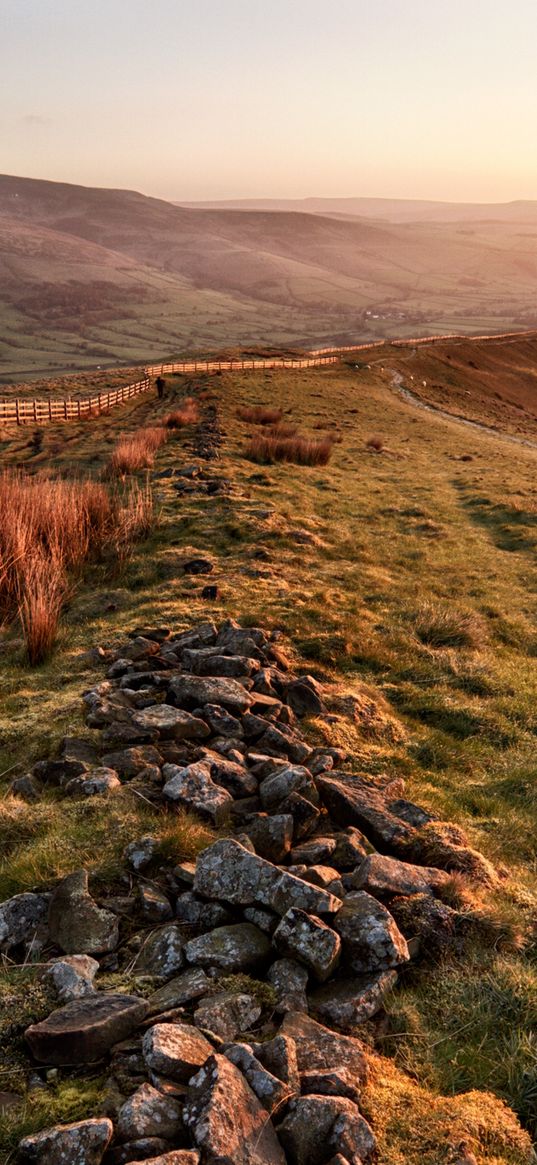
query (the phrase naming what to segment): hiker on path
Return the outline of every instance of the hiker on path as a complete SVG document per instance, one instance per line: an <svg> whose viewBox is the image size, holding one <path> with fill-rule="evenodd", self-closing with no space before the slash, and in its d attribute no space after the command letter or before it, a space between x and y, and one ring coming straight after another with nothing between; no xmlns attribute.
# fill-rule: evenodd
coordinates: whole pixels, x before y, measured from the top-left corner
<svg viewBox="0 0 537 1165"><path fill-rule="evenodd" d="M163 399L166 382L164 378L159 375L156 379L156 386L159 399Z"/></svg>

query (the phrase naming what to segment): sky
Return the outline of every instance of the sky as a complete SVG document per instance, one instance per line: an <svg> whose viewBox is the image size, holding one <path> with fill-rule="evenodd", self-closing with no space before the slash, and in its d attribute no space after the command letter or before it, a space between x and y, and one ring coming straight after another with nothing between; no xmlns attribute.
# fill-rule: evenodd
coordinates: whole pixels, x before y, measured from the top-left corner
<svg viewBox="0 0 537 1165"><path fill-rule="evenodd" d="M537 86L535 82L537 19L536 0L190 0L0 0L0 172L98 186L131 188L178 201L248 197L365 196L481 201L537 198Z"/></svg>

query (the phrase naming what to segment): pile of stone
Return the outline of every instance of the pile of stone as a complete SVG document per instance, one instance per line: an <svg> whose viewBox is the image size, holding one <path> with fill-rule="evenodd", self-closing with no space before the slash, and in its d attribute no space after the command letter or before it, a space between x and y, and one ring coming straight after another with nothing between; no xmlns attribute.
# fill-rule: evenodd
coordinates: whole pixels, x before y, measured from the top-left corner
<svg viewBox="0 0 537 1165"><path fill-rule="evenodd" d="M489 861L468 846L460 828L439 821L404 797L403 781L344 770L347 759L338 749L309 747L300 721L326 717L329 692L310 676L293 674L276 638L229 621L219 628L209 622L176 637L164 628L135 635L109 664L107 679L84 695L88 726L100 730L100 743L66 740L60 758L40 762L25 779L26 796L40 784L54 784L73 797L109 794L126 782L156 804L193 812L218 829L219 836L191 863L159 865L157 837L133 838L125 853L125 870L138 879L136 892L98 902L91 895L85 870L67 876L48 894L22 894L0 905L0 947L14 959L49 958L44 972L57 994L59 1007L25 1033L35 1064L67 1071L70 1065L101 1064L109 1072L108 1115L28 1137L20 1146L20 1160L56 1165L68 1160L81 1165L116 1165L142 1159L157 1165L329 1165L366 1165L375 1159L375 1134L359 1108L367 1071L367 1054L357 1035L360 1025L376 1016L410 958L423 957L456 940L470 920L446 904L454 870L488 884L497 878ZM126 995L99 989L99 972L125 968L151 991ZM126 918L131 939L122 941Z"/></svg>

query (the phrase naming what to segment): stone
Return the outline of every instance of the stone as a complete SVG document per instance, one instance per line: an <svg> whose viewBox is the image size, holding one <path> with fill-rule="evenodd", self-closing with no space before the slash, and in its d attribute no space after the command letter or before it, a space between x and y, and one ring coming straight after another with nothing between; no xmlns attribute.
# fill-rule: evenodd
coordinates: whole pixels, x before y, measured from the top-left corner
<svg viewBox="0 0 537 1165"><path fill-rule="evenodd" d="M169 801L186 809L192 810L215 826L220 826L227 820L233 799L227 790L214 783L210 775L210 768L207 764L199 762L181 768L173 764L164 764L163 773L166 783L163 789L163 796Z"/></svg>
<svg viewBox="0 0 537 1165"><path fill-rule="evenodd" d="M317 989L308 998L313 1011L320 1019L345 1031L350 1030L369 1019L379 1011L387 993L397 982L397 971L389 970L371 976L363 975L348 979L336 980Z"/></svg>
<svg viewBox="0 0 537 1165"><path fill-rule="evenodd" d="M421 894L438 894L450 880L450 876L447 872L427 867L422 867L378 854L371 854L364 859L351 878L351 885L358 890L364 890L376 897L389 900L393 896Z"/></svg>
<svg viewBox="0 0 537 1165"><path fill-rule="evenodd" d="M248 818L244 825L245 830L252 842L256 852L260 856L277 864L283 862L291 850L294 823L292 815L286 814L256 814Z"/></svg>
<svg viewBox="0 0 537 1165"><path fill-rule="evenodd" d="M249 1046L256 1057L270 1073L289 1086L291 1092L298 1092L300 1088L300 1078L297 1059L297 1052L294 1040L281 1030L278 1034L271 1039L258 1043L251 1042Z"/></svg>
<svg viewBox="0 0 537 1165"><path fill-rule="evenodd" d="M202 968L189 968L171 980L152 994L148 1000L149 1013L153 1015L175 1009L200 998L206 995L210 989L211 982Z"/></svg>
<svg viewBox="0 0 537 1165"><path fill-rule="evenodd" d="M177 1150L177 1149L157 1156L159 1157L144 1158L144 1165L199 1165L200 1161L200 1154L195 1150Z"/></svg>
<svg viewBox="0 0 537 1165"><path fill-rule="evenodd" d="M96 763L95 758L91 763L77 759L70 760L65 758L50 760L43 760L36 763L33 767L32 774L39 782L56 787L63 787L72 779L84 773Z"/></svg>
<svg viewBox="0 0 537 1165"><path fill-rule="evenodd" d="M326 711L321 685L310 675L306 675L291 681L285 687L285 699L297 716L302 717L319 715Z"/></svg>
<svg viewBox="0 0 537 1165"><path fill-rule="evenodd" d="M191 715L179 708L164 703L153 705L141 711L135 712L133 716L133 723L142 730L158 731L159 737L166 739L202 741L210 735L210 730L204 720Z"/></svg>
<svg viewBox="0 0 537 1165"><path fill-rule="evenodd" d="M211 777L214 782L227 790L235 797L241 798L256 794L258 787L258 782L249 769L245 767L241 756L241 763L235 762L229 758L225 758L210 750L205 750L203 758L204 762L208 763Z"/></svg>
<svg viewBox="0 0 537 1165"><path fill-rule="evenodd" d="M143 1054L147 1066L152 1072L180 1083L186 1083L197 1069L204 1064L213 1051L211 1044L196 1028L190 1025L171 1023L161 1023L148 1028L143 1039Z"/></svg>
<svg viewBox="0 0 537 1165"><path fill-rule="evenodd" d="M177 974L184 965L184 941L178 926L172 923L149 934L145 939L135 961L134 968L136 973L142 972L168 979Z"/></svg>
<svg viewBox="0 0 537 1165"><path fill-rule="evenodd" d="M159 751L152 745L141 745L141 746L124 749L107 754L102 757L103 764L114 769L123 780L129 780L148 767L154 765L160 767L162 763L162 757Z"/></svg>
<svg viewBox="0 0 537 1165"><path fill-rule="evenodd" d="M255 998L247 993L225 992L218 992L205 998L195 1012L194 1017L196 1025L226 1041L235 1039L238 1034L251 1030L258 1021L262 1013L262 1007Z"/></svg>
<svg viewBox="0 0 537 1165"><path fill-rule="evenodd" d="M283 917L273 936L273 942L281 954L295 959L306 966L320 982L326 981L336 969L340 958L341 940L338 933L320 919L296 908L291 908ZM344 903L342 909L346 908Z"/></svg>
<svg viewBox="0 0 537 1165"><path fill-rule="evenodd" d="M205 931L233 922L233 917L230 911L220 903L215 902L207 903L190 891L186 891L178 896L176 903L176 917L181 923L198 928Z"/></svg>
<svg viewBox="0 0 537 1165"><path fill-rule="evenodd" d="M30 892L26 892L14 896L0 904L0 950L6 952L22 943L27 944L31 942L36 932L42 928L46 922L48 910L48 895Z"/></svg>
<svg viewBox="0 0 537 1165"><path fill-rule="evenodd" d="M252 698L242 685L236 680L232 678L216 677L198 677L184 674L177 676L171 681L169 691L179 707L202 707L207 704L217 704L222 706L233 714L240 714L247 711L252 702Z"/></svg>
<svg viewBox="0 0 537 1165"><path fill-rule="evenodd" d="M279 922L279 917L275 914L265 908L253 906L244 908L243 912L243 916L245 920L252 923L266 934L272 936Z"/></svg>
<svg viewBox="0 0 537 1165"><path fill-rule="evenodd" d="M169 1142L159 1137L144 1137L125 1142L121 1145L117 1143L108 1151L104 1160L104 1165L128 1165L129 1162L154 1160L157 1155L156 1159L161 1162L169 1157Z"/></svg>
<svg viewBox="0 0 537 1165"><path fill-rule="evenodd" d="M391 899L390 910L399 928L407 940L412 957L418 954L429 959L439 960L453 944L457 936L472 927L472 914L461 914L444 903L434 898L428 893L423 893Z"/></svg>
<svg viewBox="0 0 537 1165"><path fill-rule="evenodd" d="M307 798L296 792L292 792L279 806L279 812L291 814L294 822L293 835L294 841L298 842L310 836L317 827L320 817L320 809Z"/></svg>
<svg viewBox="0 0 537 1165"><path fill-rule="evenodd" d="M70 780L65 786L65 792L69 795L95 796L113 792L121 788L121 782L115 770L105 767L98 767L87 770L84 774Z"/></svg>
<svg viewBox="0 0 537 1165"><path fill-rule="evenodd" d="M113 1134L113 1125L109 1119L103 1117L85 1120L62 1126L58 1125L44 1131L26 1137L19 1143L19 1154L22 1161L39 1165L100 1165L101 1161Z"/></svg>
<svg viewBox="0 0 537 1165"><path fill-rule="evenodd" d="M337 843L335 838L331 837L314 837L293 847L291 854L291 859L293 864L303 864L309 866L325 863L330 859L335 852Z"/></svg>
<svg viewBox="0 0 537 1165"><path fill-rule="evenodd" d="M203 710L203 716L213 733L220 737L241 738L243 734L241 722L224 708L216 704L206 704Z"/></svg>
<svg viewBox="0 0 537 1165"><path fill-rule="evenodd" d="M291 1012L308 1012L308 1004L306 993L309 977L306 968L294 960L283 958L275 961L269 969L267 976L268 982L274 987L277 997L276 1010L281 1013Z"/></svg>
<svg viewBox="0 0 537 1165"><path fill-rule="evenodd" d="M141 914L144 919L150 922L157 923L162 923L167 921L173 917L173 911L171 905L167 896L154 885L141 883L138 889Z"/></svg>
<svg viewBox="0 0 537 1165"><path fill-rule="evenodd" d="M300 793L314 804L318 803L319 798L311 775L308 769L300 765L291 765L278 771L272 775L265 778L259 786L259 794L263 807L268 811L273 811L292 793L296 792Z"/></svg>
<svg viewBox="0 0 537 1165"><path fill-rule="evenodd" d="M144 1018L148 1010L146 1002L136 996L120 994L103 995L94 993L73 1001L55 1011L44 1020L26 1029L25 1035L33 1055L38 1062L57 1066L97 1062L115 1043L128 1037Z"/></svg>
<svg viewBox="0 0 537 1165"><path fill-rule="evenodd" d="M195 558L183 562L183 569L186 574L191 574L195 575L212 573L214 569L214 565L210 560L202 558Z"/></svg>
<svg viewBox="0 0 537 1165"><path fill-rule="evenodd" d="M206 622L173 637L168 646L174 651L180 653L185 649L191 648L195 648L214 645L217 637L217 629L214 623L208 620Z"/></svg>
<svg viewBox="0 0 537 1165"><path fill-rule="evenodd" d="M99 962L87 955L73 955L53 960L47 967L43 973L42 978L52 983L60 1002L66 1003L94 992L93 980L99 969Z"/></svg>
<svg viewBox="0 0 537 1165"><path fill-rule="evenodd" d="M285 872L263 859L253 854L233 840L222 839L215 842L200 854L197 860L194 887L195 891L205 897L244 906L256 903L267 906L282 916L292 905L316 914L334 913L340 908L341 900Z"/></svg>
<svg viewBox="0 0 537 1165"><path fill-rule="evenodd" d="M333 864L341 871L355 870L367 855L367 851L365 846L366 840L362 832L354 826L349 826L344 830L336 835L336 845L332 856Z"/></svg>
<svg viewBox="0 0 537 1165"><path fill-rule="evenodd" d="M363 830L368 840L381 849L397 847L410 843L415 831L409 826L390 812L387 807L385 793L368 777L351 776L345 773L334 772L329 776L323 775L316 778L317 789L334 822L342 826L354 825Z"/></svg>
<svg viewBox="0 0 537 1165"><path fill-rule="evenodd" d="M342 1149L344 1157L350 1161L366 1165L373 1160L376 1143L370 1127L351 1100L338 1097L308 1095L292 1101L287 1114L278 1129L279 1138L286 1152L289 1165L324 1165L330 1152L334 1153Z"/></svg>
<svg viewBox="0 0 537 1165"><path fill-rule="evenodd" d="M213 1054L191 1083L191 1091L184 1108L184 1119L198 1148L202 1151L206 1165L285 1165L284 1153L265 1109L248 1085L239 1069L224 1056Z"/></svg>
<svg viewBox="0 0 537 1165"><path fill-rule="evenodd" d="M192 659L194 652L189 652L190 659L184 661L185 664L194 675L216 677L249 677L259 670L259 662L254 658L243 655L219 655L199 653L197 660Z"/></svg>
<svg viewBox="0 0 537 1165"><path fill-rule="evenodd" d="M161 1093L149 1083L144 1083L121 1107L118 1113L116 1132L118 1137L123 1141L146 1137L160 1137L166 1140L172 1140L180 1134L182 1127L182 1110L180 1105L170 1097Z"/></svg>
<svg viewBox="0 0 537 1165"><path fill-rule="evenodd" d="M261 628L242 628L233 618L225 621L218 633L216 644L220 650L232 653L242 653L251 654L255 656L261 654L266 646L268 641L266 633Z"/></svg>
<svg viewBox="0 0 537 1165"><path fill-rule="evenodd" d="M289 1011L284 1018L279 1035L292 1041L303 1092L315 1092L313 1085L317 1082L320 1086L320 1095L342 1095L357 1101L368 1078L368 1063L363 1046L358 1040L330 1030L307 1015Z"/></svg>
<svg viewBox="0 0 537 1165"><path fill-rule="evenodd" d="M279 1078L271 1073L255 1056L249 1044L237 1043L226 1047L225 1054L228 1059L239 1068L248 1084L269 1114L277 1110L289 1100L293 1094L293 1090Z"/></svg>
<svg viewBox="0 0 537 1165"><path fill-rule="evenodd" d="M305 880L323 888L341 898L343 898L344 892L344 887L337 870L332 867L318 864L307 867L304 867L304 872L300 875Z"/></svg>
<svg viewBox="0 0 537 1165"><path fill-rule="evenodd" d="M109 911L100 908L89 893L87 870L81 869L62 879L53 892L50 900L48 918L49 938L66 954L103 954L115 950L119 941L117 917Z"/></svg>
<svg viewBox="0 0 537 1165"><path fill-rule="evenodd" d="M364 891L357 891L346 896L341 909L336 917L334 925L343 942L343 958L346 967L357 974L368 973L396 967L408 961L410 956L406 941L386 907Z"/></svg>
<svg viewBox="0 0 537 1165"><path fill-rule="evenodd" d="M12 795L30 804L40 800L42 791L42 787L38 781L29 773L16 777L10 784L9 790Z"/></svg>
<svg viewBox="0 0 537 1165"><path fill-rule="evenodd" d="M265 962L270 953L271 945L266 935L255 926L247 922L218 927L207 933L191 940L186 944L185 952L188 962L205 967L213 967L233 973L249 970Z"/></svg>
<svg viewBox="0 0 537 1165"><path fill-rule="evenodd" d="M281 728L271 724L258 741L258 748L263 753L280 757L287 757L292 764L301 765L307 761L312 751L298 736L289 729L284 733ZM265 701L271 697L264 697ZM259 695L258 699L263 698Z"/></svg>
<svg viewBox="0 0 537 1165"><path fill-rule="evenodd" d="M328 772L333 769L334 765L333 757L329 754L321 751L317 753L308 762L310 770L313 776L317 776L325 772Z"/></svg>
<svg viewBox="0 0 537 1165"><path fill-rule="evenodd" d="M128 844L124 852L125 859L131 868L136 872L142 871L150 865L158 849L158 840L153 836L147 835Z"/></svg>
<svg viewBox="0 0 537 1165"><path fill-rule="evenodd" d="M134 662L142 660L158 653L159 647L158 642L140 635L135 637L131 642L123 648L123 657Z"/></svg>

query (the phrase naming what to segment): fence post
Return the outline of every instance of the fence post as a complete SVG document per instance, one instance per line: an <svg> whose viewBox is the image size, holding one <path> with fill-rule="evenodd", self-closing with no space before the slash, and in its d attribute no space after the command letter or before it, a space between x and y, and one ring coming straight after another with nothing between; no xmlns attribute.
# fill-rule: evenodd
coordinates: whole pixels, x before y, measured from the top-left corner
<svg viewBox="0 0 537 1165"><path fill-rule="evenodd" d="M19 404L19 398L16 398L16 403L15 401L16 407L16 421L17 425L20 425Z"/></svg>

